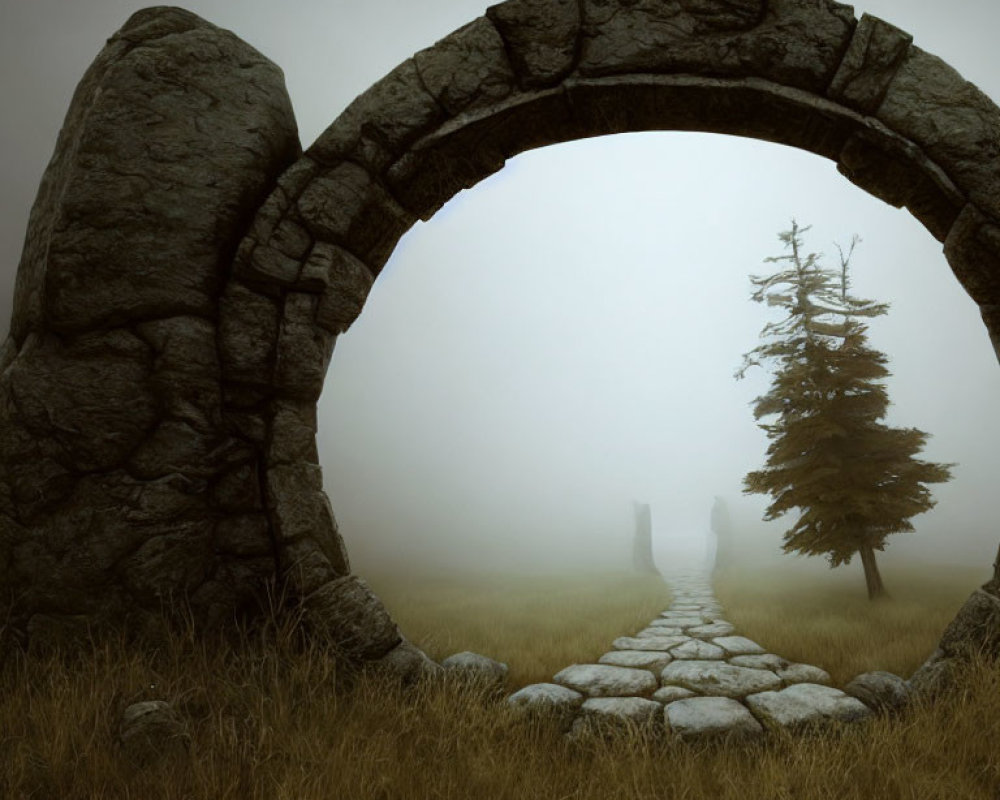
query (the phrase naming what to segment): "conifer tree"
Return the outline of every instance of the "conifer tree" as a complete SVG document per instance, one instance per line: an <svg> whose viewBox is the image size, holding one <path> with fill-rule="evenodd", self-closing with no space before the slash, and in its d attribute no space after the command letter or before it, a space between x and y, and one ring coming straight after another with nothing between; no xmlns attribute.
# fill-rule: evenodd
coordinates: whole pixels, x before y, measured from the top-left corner
<svg viewBox="0 0 1000 800"><path fill-rule="evenodd" d="M763 519L772 521L797 508L798 520L784 534L783 551L826 556L832 568L847 563L858 553L863 565L869 600L886 594L874 553L883 550L889 534L914 530L910 518L936 505L925 484L950 480L950 464L933 464L916 458L930 435L914 428L893 428L883 424L890 401L882 380L889 376L886 356L868 346L864 319L885 314L889 306L849 295L848 265L858 240L855 236L846 255L840 247L840 270L822 267L815 252L803 256L802 229L793 219L791 230L778 234L788 253L764 260L781 265L772 276L752 276L753 300L784 309L785 319L766 325L761 332L762 344L745 354L738 380L751 366L774 365L771 389L754 401L754 415L770 441L765 468L746 474L743 493L768 494L772 499Z"/></svg>

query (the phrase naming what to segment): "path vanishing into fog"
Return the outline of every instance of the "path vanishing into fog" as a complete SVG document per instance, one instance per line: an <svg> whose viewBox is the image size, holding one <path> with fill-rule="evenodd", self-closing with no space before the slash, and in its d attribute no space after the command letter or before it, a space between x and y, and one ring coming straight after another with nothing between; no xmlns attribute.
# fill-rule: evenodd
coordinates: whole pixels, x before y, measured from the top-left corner
<svg viewBox="0 0 1000 800"><path fill-rule="evenodd" d="M818 722L851 722L867 718L872 712L863 702L830 685L830 675L818 666L791 662L740 635L722 615L722 609L713 594L709 575L696 569L670 573L663 578L674 592L671 606L640 631L615 639L610 650L592 664L572 664L555 675L552 683L531 684L509 696L508 702L525 708L547 706L566 716L571 738L606 724L654 725L684 738L726 733L753 737L775 730Z"/></svg>

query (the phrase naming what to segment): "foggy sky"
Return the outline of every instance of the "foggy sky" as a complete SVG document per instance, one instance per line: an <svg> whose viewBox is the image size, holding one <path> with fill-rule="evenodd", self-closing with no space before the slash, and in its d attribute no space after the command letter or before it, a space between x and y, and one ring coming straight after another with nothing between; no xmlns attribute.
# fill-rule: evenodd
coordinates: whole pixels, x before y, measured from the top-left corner
<svg viewBox="0 0 1000 800"><path fill-rule="evenodd" d="M761 369L737 383L732 375L772 314L750 300L749 275L768 271L763 258L782 253L777 237L793 216L810 230L806 247L836 258L833 242L862 236L853 264L854 294L891 303L890 315L871 322L870 343L890 356L890 423L932 433L924 458L957 463L952 483L932 486L938 508L914 519L918 533L892 536L880 563L912 559L990 565L1000 533L993 517L995 478L1000 472L1000 369L975 305L953 277L938 243L906 212L891 208L846 182L827 159L779 145L719 135L659 132L581 140L525 153L408 233L378 279L362 315L337 344L320 405L319 440L325 483L356 569L485 567L534 571L629 566L633 499L652 504L655 556L662 567L701 555L713 496L725 496L750 563L780 559L781 532L793 522L760 523L766 498L741 496L742 476L762 465L767 441L753 420L750 403L769 383ZM304 146L308 146L352 99L400 62L483 12L485 4L460 0L313 1L188 2L185 7L242 37L283 68ZM0 238L0 329L9 327L10 299L29 210L75 86L107 38L143 3L123 0L1 0L0 89L3 110ZM993 38L1000 27L1000 7L990 0L960 0L951 4L871 0L854 4L914 34L915 44L944 59L996 100L1000 98L1000 61Z"/></svg>

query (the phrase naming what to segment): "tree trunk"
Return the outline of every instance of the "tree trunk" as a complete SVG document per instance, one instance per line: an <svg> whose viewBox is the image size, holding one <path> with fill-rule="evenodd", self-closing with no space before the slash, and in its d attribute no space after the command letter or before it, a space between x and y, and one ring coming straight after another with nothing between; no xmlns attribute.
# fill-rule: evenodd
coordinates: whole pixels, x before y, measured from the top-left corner
<svg viewBox="0 0 1000 800"><path fill-rule="evenodd" d="M859 552L864 570L868 596L869 600L888 597L877 566L874 549L870 546L866 546L860 547Z"/></svg>

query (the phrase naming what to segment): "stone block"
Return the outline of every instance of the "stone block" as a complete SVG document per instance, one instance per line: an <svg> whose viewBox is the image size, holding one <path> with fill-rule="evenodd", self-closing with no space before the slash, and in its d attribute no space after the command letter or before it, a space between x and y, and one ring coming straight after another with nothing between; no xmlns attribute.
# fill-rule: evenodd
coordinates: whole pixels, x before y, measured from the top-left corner
<svg viewBox="0 0 1000 800"><path fill-rule="evenodd" d="M312 294L289 292L285 299L284 311L278 338L274 385L279 394L285 397L316 403L321 393L332 354L336 336L317 324L315 320L319 298Z"/></svg>
<svg viewBox="0 0 1000 800"><path fill-rule="evenodd" d="M567 687L552 683L540 683L526 686L507 697L507 705L516 709L523 713L550 716L554 717L564 725L568 725L584 701L584 695Z"/></svg>
<svg viewBox="0 0 1000 800"><path fill-rule="evenodd" d="M503 39L489 18L481 17L448 35L431 47L417 53L414 58L421 80L440 105L452 116L464 111L491 105L508 97L515 88L515 77L507 55Z"/></svg>
<svg viewBox="0 0 1000 800"><path fill-rule="evenodd" d="M329 561L335 573L339 575L347 574L350 570L346 549L338 531L329 500L322 489L322 474L319 465L301 463L272 467L267 471L268 495L267 501L271 512L271 520L280 546L307 539L312 541Z"/></svg>
<svg viewBox="0 0 1000 800"><path fill-rule="evenodd" d="M748 695L744 701L757 718L770 728L799 728L810 725L834 722L855 722L871 715L871 710L860 701L835 688L802 682L778 691L766 691Z"/></svg>
<svg viewBox="0 0 1000 800"><path fill-rule="evenodd" d="M676 660L664 668L660 674L662 684L674 684L706 695L732 697L741 697L751 693L775 689L781 687L781 680L772 671L737 666L714 660Z"/></svg>
<svg viewBox="0 0 1000 800"><path fill-rule="evenodd" d="M346 574L336 570L318 542L313 537L304 537L291 542L281 542L279 546L280 574L292 582L298 594L303 596L311 594L327 583Z"/></svg>
<svg viewBox="0 0 1000 800"><path fill-rule="evenodd" d="M670 654L675 659L691 659L696 660L721 659L725 657L726 653L723 648L713 644L696 639L689 639L689 640L671 649Z"/></svg>
<svg viewBox="0 0 1000 800"><path fill-rule="evenodd" d="M572 727L571 736L576 737L586 733L609 733L635 728L655 729L662 725L662 705L655 701L638 697L592 697L585 700L580 707L578 716Z"/></svg>
<svg viewBox="0 0 1000 800"><path fill-rule="evenodd" d="M220 254L232 252L275 179L300 154L296 126L280 69L232 34L189 14L183 27L170 34L152 34L150 25L135 27L134 18L115 34L84 76L75 93L33 211L15 294L13 330L19 338L40 322L44 297L47 326L64 333L172 315L213 316L226 269ZM163 21L178 16L163 10Z"/></svg>
<svg viewBox="0 0 1000 800"><path fill-rule="evenodd" d="M318 463L318 454L315 437L317 424L316 417L316 402L309 400L302 401L287 399L279 399L274 402L274 415L271 425L271 441L268 456L268 464L273 465L302 462Z"/></svg>
<svg viewBox="0 0 1000 800"><path fill-rule="evenodd" d="M844 688L845 693L860 700L873 710L889 713L902 709L908 703L910 691L905 680L898 676L885 671L873 671L860 674L851 680Z"/></svg>
<svg viewBox="0 0 1000 800"><path fill-rule="evenodd" d="M835 72L855 24L851 8L834 3L802 3L795 0L740 0L736 2L700 1L665 3L654 0L584 0L579 73L587 78L615 74L666 73L713 76L758 76L783 85L823 92Z"/></svg>
<svg viewBox="0 0 1000 800"><path fill-rule="evenodd" d="M216 522L214 530L213 545L220 552L229 553L244 557L274 555L274 547L267 518L263 513L251 514L223 517Z"/></svg>
<svg viewBox="0 0 1000 800"><path fill-rule="evenodd" d="M413 59L408 59L354 100L347 108L319 137L306 153L310 158L328 165L334 165L344 160L355 161L379 173L414 141L433 130L446 116L436 100L423 85Z"/></svg>
<svg viewBox="0 0 1000 800"><path fill-rule="evenodd" d="M273 284L277 286L289 286L294 284L301 267L300 261L281 252L268 242L255 243L245 251L241 248L234 265L234 276L245 283L252 284Z"/></svg>
<svg viewBox="0 0 1000 800"><path fill-rule="evenodd" d="M657 686L656 676L646 670L622 667L603 664L574 664L562 670L553 677L554 682L569 687L590 697L597 697L643 695L650 695Z"/></svg>
<svg viewBox="0 0 1000 800"><path fill-rule="evenodd" d="M298 209L304 223L315 238L344 246L377 273L385 263L399 239L414 223L415 217L402 208L365 169L354 163L342 162L311 181L298 199Z"/></svg>
<svg viewBox="0 0 1000 800"><path fill-rule="evenodd" d="M996 304L1000 299L1000 227L970 203L960 213L945 241L944 253L954 273L970 296L981 305Z"/></svg>
<svg viewBox="0 0 1000 800"><path fill-rule="evenodd" d="M210 520L199 520L187 523L175 523L173 531L159 532L145 541L138 549L122 563L120 570L125 586L142 607L150 608L161 602L173 607L192 595L210 576L216 560L211 547L214 526Z"/></svg>
<svg viewBox="0 0 1000 800"><path fill-rule="evenodd" d="M939 241L944 241L958 214L965 205L965 199L945 173L911 142L874 128L867 130L860 130L848 139L838 157L838 171L856 185L883 201L897 207L905 206Z"/></svg>
<svg viewBox="0 0 1000 800"><path fill-rule="evenodd" d="M864 13L856 26L849 46L827 92L828 96L862 112L868 114L876 111L884 98L890 83L912 43L912 35L878 18Z"/></svg>
<svg viewBox="0 0 1000 800"><path fill-rule="evenodd" d="M572 116L565 94L558 88L516 94L484 111L464 113L442 125L433 133L418 141L387 170L385 179L393 194L412 213L426 220L459 191L470 187L501 169L507 158L526 150L592 134L578 125Z"/></svg>
<svg viewBox="0 0 1000 800"><path fill-rule="evenodd" d="M117 741L127 759L136 766L147 768L167 756L183 757L189 754L191 743L191 736L183 719L170 704L162 700L150 700L129 705L124 711L119 722Z"/></svg>
<svg viewBox="0 0 1000 800"><path fill-rule="evenodd" d="M635 668L648 669L655 672L661 669L673 660L671 655L664 651L619 650L615 650L604 654L598 659L598 663Z"/></svg>
<svg viewBox="0 0 1000 800"><path fill-rule="evenodd" d="M967 659L981 653L988 657L1000 658L1000 599L978 588L970 596L953 619L944 630L938 646L946 657L957 657Z"/></svg>
<svg viewBox="0 0 1000 800"><path fill-rule="evenodd" d="M763 728L740 701L726 697L690 697L671 702L666 705L663 712L666 724L673 733L683 738L718 736L755 737L763 734Z"/></svg>
<svg viewBox="0 0 1000 800"><path fill-rule="evenodd" d="M502 686L506 680L508 673L508 665L483 655L468 651L463 651L452 655L442 660L441 665L446 671L462 675L472 680Z"/></svg>
<svg viewBox="0 0 1000 800"><path fill-rule="evenodd" d="M613 641L613 648L620 650L661 651L667 651L676 646L685 642L690 641L690 637L682 635L670 635L654 636L638 637L619 637Z"/></svg>
<svg viewBox="0 0 1000 800"><path fill-rule="evenodd" d="M360 577L349 575L329 582L305 599L306 622L321 641L325 639L350 658L366 661L371 661L381 658L400 643L401 636L381 601Z"/></svg>
<svg viewBox="0 0 1000 800"><path fill-rule="evenodd" d="M212 430L203 431L182 420L166 419L150 431L144 440L130 455L127 464L131 474L144 479L153 479L174 474L204 481L212 479L233 464L246 459L247 450L244 442Z"/></svg>
<svg viewBox="0 0 1000 800"><path fill-rule="evenodd" d="M533 88L551 86L567 75L574 66L580 26L580 10L578 0L508 0L500 4L489 7L486 13L504 39L511 63L522 86Z"/></svg>
<svg viewBox="0 0 1000 800"><path fill-rule="evenodd" d="M219 301L219 346L223 375L227 381L236 381L252 385L271 386L279 323L279 308L274 300L234 280L229 282Z"/></svg>
<svg viewBox="0 0 1000 800"><path fill-rule="evenodd" d="M368 267L343 248L319 241L312 249L304 265L300 278L300 284L310 290L321 291L322 295L316 310L316 323L335 335L346 331L361 312L375 279Z"/></svg>
<svg viewBox="0 0 1000 800"><path fill-rule="evenodd" d="M258 466L256 460L247 463L236 465L217 479L212 488L211 497L213 503L220 511L237 514L260 510L263 508L260 488Z"/></svg>
<svg viewBox="0 0 1000 800"><path fill-rule="evenodd" d="M878 118L895 132L913 141L939 166L968 198L989 216L1000 220L1000 122L1000 109L981 91L943 61L912 45L889 86L886 96L876 112Z"/></svg>
<svg viewBox="0 0 1000 800"><path fill-rule="evenodd" d="M143 440L157 419L159 407L148 381L152 352L148 345L129 331L120 329L83 335L64 341L53 335L31 335L27 337L16 360L8 369L5 378L20 421L33 437L56 442L64 451L62 463L68 458L76 469L82 471L107 470L120 465Z"/></svg>
<svg viewBox="0 0 1000 800"><path fill-rule="evenodd" d="M432 660L419 648L403 636L400 642L384 656L374 661L370 662L372 667L392 675L405 684L411 684L423 678L439 675L443 671L443 667Z"/></svg>

